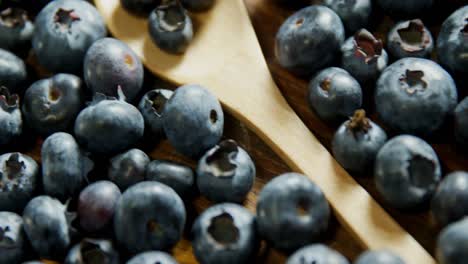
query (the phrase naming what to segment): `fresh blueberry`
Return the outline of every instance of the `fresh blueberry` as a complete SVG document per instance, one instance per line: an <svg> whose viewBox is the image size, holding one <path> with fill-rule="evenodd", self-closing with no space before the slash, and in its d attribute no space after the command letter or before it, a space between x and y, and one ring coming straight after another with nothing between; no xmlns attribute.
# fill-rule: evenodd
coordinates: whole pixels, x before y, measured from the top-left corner
<svg viewBox="0 0 468 264"><path fill-rule="evenodd" d="M95 93L98 92L110 96L118 96L118 88L120 86L126 98L131 101L135 98L142 88L144 73L142 64L140 60L130 47L124 43L116 39L110 38L105 38L95 42L91 47L86 54L84 62L84 78L89 89Z"/></svg>
<svg viewBox="0 0 468 264"><path fill-rule="evenodd" d="M370 32L365 29L358 30L354 36L347 39L341 48L342 54L342 67L346 70L361 83L371 82L378 78L380 74L387 66L388 60L388 56L383 47L382 41L380 39L376 39Z"/></svg>
<svg viewBox="0 0 468 264"><path fill-rule="evenodd" d="M11 93L20 93L26 89L25 84L27 80L27 73L26 66L22 59L21 59L14 54L6 50L0 49L0 86L4 86L8 88Z"/></svg>
<svg viewBox="0 0 468 264"><path fill-rule="evenodd" d="M111 241L107 240L89 239L84 239L78 244L72 247L67 256L64 263L67 264L97 264L99 263L104 264L119 264L119 254L114 248Z"/></svg>
<svg viewBox="0 0 468 264"><path fill-rule="evenodd" d="M29 18L26 11L22 9L16 8L7 8L0 12L0 48L8 50L17 50L21 47L27 47L29 44L32 38L34 30L34 25Z"/></svg>
<svg viewBox="0 0 468 264"><path fill-rule="evenodd" d="M393 16L401 17L402 16L415 16L421 14L423 14L431 8L435 1L433 0L410 0L406 1L398 0L377 0L378 5L387 13Z"/></svg>
<svg viewBox="0 0 468 264"><path fill-rule="evenodd" d="M341 19L346 29L350 32L355 32L358 30L367 26L369 22L372 9L372 5L371 0L324 0L323 4L331 9L336 12Z"/></svg>
<svg viewBox="0 0 468 264"><path fill-rule="evenodd" d="M467 97L459 103L457 107L456 106L454 114L455 120L455 137L458 143L464 146L468 146L468 97Z"/></svg>
<svg viewBox="0 0 468 264"><path fill-rule="evenodd" d="M152 10L162 1L160 0L120 0L121 5L128 11L135 15L147 17L151 11Z"/></svg>
<svg viewBox="0 0 468 264"><path fill-rule="evenodd" d="M194 172L190 167L180 164L168 161L156 160L150 162L146 168L146 175L145 179L151 181L157 181L162 183L174 189L178 195L184 198L188 196L192 191L194 184Z"/></svg>
<svg viewBox="0 0 468 264"><path fill-rule="evenodd" d="M304 75L310 75L323 68L328 66L339 57L339 49L343 42L345 37L344 27L340 19L336 13L330 9L324 6L309 6L298 11L288 18L281 26L276 36L276 42L275 53L280 65L289 70L297 74Z"/></svg>
<svg viewBox="0 0 468 264"><path fill-rule="evenodd" d="M423 140L413 136L407 135L402 135L391 139L381 148L376 157L374 174L376 186L378 190L386 201L395 207L405 209L412 208L423 204L431 198L441 177L441 170L438 158L432 147Z"/></svg>
<svg viewBox="0 0 468 264"><path fill-rule="evenodd" d="M438 58L442 65L454 72L468 73L468 58L466 55L468 52L468 5L459 9L449 16L442 25L437 41Z"/></svg>
<svg viewBox="0 0 468 264"><path fill-rule="evenodd" d="M327 229L330 216L330 209L325 197L319 187L303 175L294 173L286 173L275 178L266 184L260 192L257 204L257 217L259 232L266 240L278 248L287 250L296 249L317 240Z"/></svg>
<svg viewBox="0 0 468 264"><path fill-rule="evenodd" d="M68 74L57 74L50 78L37 81L30 86L26 91L22 108L24 117L29 126L39 133L44 135L48 135L60 131L64 131L70 129L73 125L76 117L80 111L83 105L83 91L82 82L80 78L74 75Z"/></svg>
<svg viewBox="0 0 468 264"><path fill-rule="evenodd" d="M89 185L80 192L78 203L78 214L80 225L86 232L93 232L101 230L110 224L113 217L118 200L121 196L121 193L119 189L114 183L107 181L99 181Z"/></svg>
<svg viewBox="0 0 468 264"><path fill-rule="evenodd" d="M158 141L165 136L163 126L163 121L162 117L164 106L174 93L170 90L162 89L156 89L148 92L142 97L138 106L139 109L142 114L145 121L145 132L153 142Z"/></svg>
<svg viewBox="0 0 468 264"><path fill-rule="evenodd" d="M389 251L385 250L377 250L375 251L367 251L360 255L356 261L355 260L354 264L405 264L405 263L400 257Z"/></svg>
<svg viewBox="0 0 468 264"><path fill-rule="evenodd" d="M233 140L226 140L221 142L206 153L200 160L197 167L197 185L202 195L215 202L233 202L240 203L244 201L247 195L252 188L255 180L255 166L248 153Z"/></svg>
<svg viewBox="0 0 468 264"><path fill-rule="evenodd" d="M178 262L170 255L164 252L160 251L148 251L136 255L127 262L125 263L128 264L152 264L156 263L163 264L178 264Z"/></svg>
<svg viewBox="0 0 468 264"><path fill-rule="evenodd" d="M10 95L9 90L5 87L0 87L0 146L2 146L10 143L21 135L23 130L23 125L22 116L19 105L19 98L17 94Z"/></svg>
<svg viewBox="0 0 468 264"><path fill-rule="evenodd" d="M381 147L386 143L387 136L384 130L379 126L366 117L364 110L357 110L352 118L341 125L336 132L333 138L332 145L332 151L335 158L346 170L357 173L363 173L367 171L372 171L373 164L376 156Z"/></svg>
<svg viewBox="0 0 468 264"><path fill-rule="evenodd" d="M62 132L51 134L43 143L41 151L42 165L42 182L45 193L64 201L77 194L86 180L87 175L93 167L93 163L82 151L72 135Z"/></svg>
<svg viewBox="0 0 468 264"><path fill-rule="evenodd" d="M451 224L444 228L440 233L437 240L436 256L439 264L465 264L468 257L468 218L465 218L457 222Z"/></svg>
<svg viewBox="0 0 468 264"><path fill-rule="evenodd" d="M308 89L308 97L309 105L322 120L333 121L343 120L353 114L353 112L361 107L363 94L360 84L346 71L340 68L330 67L321 71L310 81Z"/></svg>
<svg viewBox="0 0 468 264"><path fill-rule="evenodd" d="M144 130L144 121L142 116L136 107L123 101L112 98L107 98L101 94L97 94L91 104L83 110L80 113L76 119L74 130L78 142L87 149L95 153L110 154L114 154L127 149L134 144L143 136Z"/></svg>
<svg viewBox="0 0 468 264"><path fill-rule="evenodd" d="M37 186L39 174L39 165L30 157L20 153L14 152L16 153L7 153L0 156L0 211L8 211L21 212L24 207L33 196Z"/></svg>
<svg viewBox="0 0 468 264"><path fill-rule="evenodd" d="M431 34L420 19L415 19L411 20L408 20L397 23L390 31L387 38L387 48L392 56L398 59L406 57L420 57L422 58L429 57L434 47L434 42Z"/></svg>
<svg viewBox="0 0 468 264"><path fill-rule="evenodd" d="M193 239L192 244L194 253L198 261L202 264L239 263L248 263L256 253L258 242L256 231L256 225L255 216L245 208L239 205L230 203L223 203L211 207L206 210L196 219L192 229Z"/></svg>
<svg viewBox="0 0 468 264"><path fill-rule="evenodd" d="M83 65L83 60L88 49L93 43L99 39L104 38L107 34L104 20L94 6L85 1L65 0L58 0L50 2L46 7L45 6L37 16L35 22L35 30L32 43L33 48L40 64L52 72L81 72Z"/></svg>
<svg viewBox="0 0 468 264"><path fill-rule="evenodd" d="M0 212L0 263L18 263L22 260L25 255L25 250L26 240L25 236L23 232L23 219L18 215L12 212Z"/></svg>
<svg viewBox="0 0 468 264"><path fill-rule="evenodd" d="M214 5L215 1L216 0L181 0L182 5L189 10L193 12L200 12L205 11L209 9Z"/></svg>
<svg viewBox="0 0 468 264"><path fill-rule="evenodd" d="M145 180L146 167L150 161L149 157L142 151L138 149L131 149L114 157L110 161L110 165L108 171L108 176L110 180L119 186L120 190L125 190L130 186Z"/></svg>
<svg viewBox="0 0 468 264"><path fill-rule="evenodd" d="M146 181L135 184L126 190L118 202L114 218L114 230L117 241L131 253L138 253L149 250L160 250L169 249L175 245L181 238L186 220L186 213L184 205L181 199L173 189L159 182L154 182Z"/></svg>
<svg viewBox="0 0 468 264"><path fill-rule="evenodd" d="M148 28L152 41L161 49L167 52L177 54L184 53L193 37L193 27L191 19L184 8L182 6L177 0L168 0L157 6L156 9L151 12L148 22Z"/></svg>
<svg viewBox="0 0 468 264"><path fill-rule="evenodd" d="M60 257L65 255L70 243L71 238L70 221L71 221L70 214L66 212L66 206L60 203L59 201L48 196L42 195L34 198L28 203L23 212L24 230L33 248L42 258L55 259L60 259Z"/></svg>
<svg viewBox="0 0 468 264"><path fill-rule="evenodd" d="M302 264L306 263L327 264L349 264L348 260L342 255L338 252L332 249L325 245L321 244L313 244L308 246L303 247L295 252L287 259L286 264Z"/></svg>
<svg viewBox="0 0 468 264"><path fill-rule="evenodd" d="M165 133L170 142L176 150L185 155L192 157L198 157L217 144L222 136L224 125L224 115L220 103L214 95L206 89L197 85L185 85L178 88L170 99L166 102L163 112L163 125Z"/></svg>
<svg viewBox="0 0 468 264"><path fill-rule="evenodd" d="M424 135L428 135L440 128L449 114L453 111L456 106L457 100L457 90L453 79L444 69L434 62L426 59L416 58L402 58L385 69L378 80L376 90L375 98L376 110L383 122L394 130L405 133Z"/></svg>
<svg viewBox="0 0 468 264"><path fill-rule="evenodd" d="M444 178L437 188L437 189L432 200L432 213L437 222L442 226L446 226L446 225L459 220L468 215L468 172L457 171L449 174Z"/></svg>

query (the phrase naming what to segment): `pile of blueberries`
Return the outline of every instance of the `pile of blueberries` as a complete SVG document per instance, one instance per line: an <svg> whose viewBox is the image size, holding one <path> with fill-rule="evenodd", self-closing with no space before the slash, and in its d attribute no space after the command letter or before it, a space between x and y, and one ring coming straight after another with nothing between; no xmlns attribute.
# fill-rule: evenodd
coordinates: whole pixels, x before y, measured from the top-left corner
<svg viewBox="0 0 468 264"><path fill-rule="evenodd" d="M463 218L468 215L468 171L455 171L442 178L441 166L436 153L426 140L434 139L441 130L452 131L458 148L465 152L468 147L468 97L464 99L458 97L468 93L468 5L461 3L456 5L436 32L431 32L420 17L436 16L436 1L428 0L352 0L322 0L320 4L307 6L290 16L280 28L276 36L275 56L280 65L296 75L312 77L308 87L308 101L311 108L319 118L331 124L339 124L332 141L332 152L337 161L353 175L373 174L377 190L389 205L402 210L419 210L430 205L434 218L439 226L444 228L438 238L436 256L441 264L459 264L468 262L468 219ZM384 41L376 37L367 29L375 18L377 9L391 18L390 28ZM390 260L377 254L372 258L357 263L404 263L398 259ZM371 99L367 107L376 111L379 125L368 118L364 109L366 97ZM346 263L329 261L320 260L316 263ZM309 258L305 249L301 256L304 260ZM435 40L431 34L438 34ZM452 1L442 1L447 5ZM381 27L377 32L382 33Z"/></svg>

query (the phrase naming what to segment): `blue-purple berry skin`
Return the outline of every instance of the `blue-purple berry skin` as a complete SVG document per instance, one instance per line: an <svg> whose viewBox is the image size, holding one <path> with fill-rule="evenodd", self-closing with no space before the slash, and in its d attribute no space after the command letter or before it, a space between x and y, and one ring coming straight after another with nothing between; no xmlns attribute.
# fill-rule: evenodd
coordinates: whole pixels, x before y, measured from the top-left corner
<svg viewBox="0 0 468 264"><path fill-rule="evenodd" d="M162 1L159 0L120 0L120 2L123 8L128 11L134 15L135 15L143 17L148 17L149 13Z"/></svg>
<svg viewBox="0 0 468 264"><path fill-rule="evenodd" d="M343 123L338 129L334 135L332 143L332 151L335 158L346 170L359 174L361 174L372 170L377 153L387 140L386 132L374 122L364 116L359 116L360 111L356 116Z"/></svg>
<svg viewBox="0 0 468 264"><path fill-rule="evenodd" d="M85 238L79 243L73 246L68 253L65 259L64 264L102 263L103 264L120 264L119 256L118 252L114 248L112 243L110 240Z"/></svg>
<svg viewBox="0 0 468 264"><path fill-rule="evenodd" d="M240 203L244 201L247 195L253 186L255 179L255 166L248 153L233 140L226 140L221 142L210 150L202 157L198 163L197 172L197 185L202 195L215 202L227 202Z"/></svg>
<svg viewBox="0 0 468 264"><path fill-rule="evenodd" d="M16 94L10 94L9 90L5 87L0 87L0 146L3 146L12 143L22 134L23 130L23 121L22 114L20 108L19 96Z"/></svg>
<svg viewBox="0 0 468 264"><path fill-rule="evenodd" d="M0 156L0 211L5 211L22 212L23 208L34 195L39 181L40 170L38 164L29 156L16 152L12 153L7 153Z"/></svg>
<svg viewBox="0 0 468 264"><path fill-rule="evenodd" d="M349 261L342 255L338 252L330 248L326 245L322 244L310 244L312 245L305 246L301 248L296 251L287 259L286 264L302 264L306 263L329 264L349 264Z"/></svg>
<svg viewBox="0 0 468 264"><path fill-rule="evenodd" d="M138 108L142 114L145 121L145 133L151 142L156 142L164 138L165 136L163 125L163 112L164 106L168 100L172 97L174 91L163 89L155 89L146 93L141 99L139 103Z"/></svg>
<svg viewBox="0 0 468 264"><path fill-rule="evenodd" d="M402 258L387 250L376 250L372 251L367 251L361 254L358 258L354 263L355 264L405 264L405 263Z"/></svg>
<svg viewBox="0 0 468 264"><path fill-rule="evenodd" d="M214 4L215 4L216 0L181 0L182 5L187 9L190 11L195 12L201 12L209 10Z"/></svg>
<svg viewBox="0 0 468 264"><path fill-rule="evenodd" d="M466 55L468 52L468 5L457 10L445 20L441 27L441 29L437 41L437 46L438 58L441 64L452 72L457 73L468 73L468 58Z"/></svg>
<svg viewBox="0 0 468 264"><path fill-rule="evenodd" d="M122 41L112 38L104 38L95 42L88 50L84 59L84 79L89 89L94 93L101 93L110 96L118 97L118 88L120 87L127 100L132 101L136 98L142 88L144 73L143 67L140 59L131 48Z"/></svg>
<svg viewBox="0 0 468 264"><path fill-rule="evenodd" d="M387 38L387 49L392 56L397 59L408 57L415 57L426 58L430 56L434 46L434 41L431 32L425 26L420 19L414 19L399 22L395 25L392 28L389 32Z"/></svg>
<svg viewBox="0 0 468 264"><path fill-rule="evenodd" d="M339 57L339 48L343 43L345 36L343 24L337 14L326 6L309 6L298 11L288 18L281 26L276 36L275 54L278 61L281 66L294 73L301 75L309 75L314 73L323 68L327 67Z"/></svg>
<svg viewBox="0 0 468 264"><path fill-rule="evenodd" d="M233 263L247 263L254 258L258 245L259 240L257 236L255 216L248 210L240 205L231 203L222 203L213 206L204 211L195 221L192 230L193 239L192 244L194 253L198 261L202 264L211 264L222 263L226 264Z"/></svg>
<svg viewBox="0 0 468 264"><path fill-rule="evenodd" d="M384 0L376 0L377 4L381 7L384 12L389 14L395 17L414 17L418 15L423 14L430 9L433 5L435 1L433 0L414 0L406 1Z"/></svg>
<svg viewBox="0 0 468 264"><path fill-rule="evenodd" d="M444 69L434 62L426 59L418 58L404 58L397 61L385 69L378 79L375 94L375 100L376 110L383 123L394 130L399 132L420 135L429 135L439 129L447 118L453 111L457 103L457 91L455 83L451 76Z"/></svg>
<svg viewBox="0 0 468 264"><path fill-rule="evenodd" d="M195 176L193 171L190 167L177 163L169 161L159 160L154 160L149 163L146 168L146 174L145 179L151 181L157 181L161 183L165 184L173 189L177 194L183 198L187 197L192 193L195 181Z"/></svg>
<svg viewBox="0 0 468 264"><path fill-rule="evenodd" d="M431 203L432 214L436 221L441 226L445 226L451 223L459 220L468 215L468 172L460 171L456 171L446 175L437 188Z"/></svg>
<svg viewBox="0 0 468 264"><path fill-rule="evenodd" d="M257 219L259 234L276 248L287 250L293 250L301 247L318 240L328 227L330 215L330 208L326 199L319 187L305 176L297 173L287 173L276 177L264 186L259 195L257 206Z"/></svg>
<svg viewBox="0 0 468 264"><path fill-rule="evenodd" d="M165 133L169 141L178 152L187 156L198 158L202 155L209 149L215 146L221 138L224 127L224 114L218 99L208 90L198 85L185 85L176 89L172 97L166 102L163 112L163 125Z"/></svg>
<svg viewBox="0 0 468 264"><path fill-rule="evenodd" d="M308 101L311 108L322 120L329 121L340 121L344 120L352 115L354 111L360 108L362 104L363 96L361 87L357 80L351 76L348 72L340 68L334 67L330 67L321 71L310 81L308 89Z"/></svg>
<svg viewBox="0 0 468 264"><path fill-rule="evenodd" d="M0 12L0 48L8 50L16 50L27 47L30 43L34 32L34 25L28 16L27 12L21 8L7 8L1 11Z"/></svg>
<svg viewBox="0 0 468 264"><path fill-rule="evenodd" d="M464 146L468 146L468 97L461 101L455 109L454 115L455 125L455 136L456 140L460 145Z"/></svg>
<svg viewBox="0 0 468 264"><path fill-rule="evenodd" d="M464 218L445 227L439 234L437 240L436 253L436 257L439 264L465 264L468 257L468 218Z"/></svg>
<svg viewBox="0 0 468 264"><path fill-rule="evenodd" d="M131 149L127 151L117 155L110 159L110 165L108 171L108 176L110 180L119 186L120 190L125 190L130 186L145 180L146 168L150 161L150 159L147 154L142 151L138 149Z"/></svg>
<svg viewBox="0 0 468 264"><path fill-rule="evenodd" d="M32 42L33 49L38 59L39 63L50 71L55 72L81 72L83 65L83 60L88 49L93 43L99 39L104 38L107 34L106 26L102 17L95 7L86 1L64 0L57 0L51 2L43 8L36 18L35 23L35 30Z"/></svg>
<svg viewBox="0 0 468 264"><path fill-rule="evenodd" d="M423 205L431 199L441 178L441 170L439 161L437 155L430 145L423 140L414 136L408 135L400 135L389 140L379 151L376 158L374 171L375 181L377 189L386 201L394 207L401 209L411 209Z"/></svg>
<svg viewBox="0 0 468 264"><path fill-rule="evenodd" d="M22 259L26 256L26 238L23 229L23 221L22 217L13 212L1 211L0 214L0 263L20 263Z"/></svg>
<svg viewBox="0 0 468 264"><path fill-rule="evenodd" d="M152 264L156 263L165 264L178 264L178 263L172 256L165 252L161 251L147 251L136 255L126 262L126 264Z"/></svg>
<svg viewBox="0 0 468 264"><path fill-rule="evenodd" d="M322 3L336 12L341 19L347 31L353 33L362 28L366 28L369 22L372 10L372 4L371 0L326 0Z"/></svg>
<svg viewBox="0 0 468 264"><path fill-rule="evenodd" d="M25 85L27 81L28 76L26 66L23 60L14 54L9 51L0 48L0 86L4 86L8 88L11 93L21 93L27 88Z"/></svg>
<svg viewBox="0 0 468 264"><path fill-rule="evenodd" d="M382 41L374 37L370 32L365 29L361 29L355 33L352 37L348 38L341 47L342 56L341 63L342 68L347 71L361 83L366 83L375 81L383 70L387 67L388 61L388 57L387 53L383 47Z"/></svg>

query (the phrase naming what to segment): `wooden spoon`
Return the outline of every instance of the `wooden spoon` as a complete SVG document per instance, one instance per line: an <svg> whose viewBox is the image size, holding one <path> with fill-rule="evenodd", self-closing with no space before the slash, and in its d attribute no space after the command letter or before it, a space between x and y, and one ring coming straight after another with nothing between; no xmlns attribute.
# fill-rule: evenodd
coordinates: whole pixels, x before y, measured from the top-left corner
<svg viewBox="0 0 468 264"><path fill-rule="evenodd" d="M148 69L162 78L176 84L197 83L209 88L221 101L226 109L247 125L269 145L291 168L308 176L322 188L340 223L360 241L368 249L388 249L403 257L407 263L432 264L434 260L417 241L398 225L377 203L334 159L312 134L284 99L271 76L244 4L242 0L218 0L212 11L192 16L196 26L195 38L183 56L170 55L158 49L152 42L148 34L146 19L138 18L127 13L120 5L119 0L95 0L96 6L105 19L112 34L129 45L140 57Z"/></svg>

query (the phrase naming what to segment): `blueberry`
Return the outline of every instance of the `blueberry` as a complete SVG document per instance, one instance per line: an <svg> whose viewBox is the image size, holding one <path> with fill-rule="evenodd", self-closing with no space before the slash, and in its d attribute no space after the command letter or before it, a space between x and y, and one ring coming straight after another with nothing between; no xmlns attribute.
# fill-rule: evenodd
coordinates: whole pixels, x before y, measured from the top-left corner
<svg viewBox="0 0 468 264"><path fill-rule="evenodd" d="M458 171L449 174L442 180L437 189L432 200L432 214L439 225L445 226L453 222L457 221L466 216L468 216L468 172Z"/></svg>
<svg viewBox="0 0 468 264"><path fill-rule="evenodd" d="M45 193L51 196L53 196L63 201L77 194L86 180L87 175L93 167L93 163L82 151L72 135L62 132L51 134L43 143L41 151L42 165L42 180Z"/></svg>
<svg viewBox="0 0 468 264"><path fill-rule="evenodd" d="M185 223L186 217L186 213L184 205L181 199L172 188L160 183L156 182L145 181L132 186L125 191L118 202L114 218L114 230L117 241L131 253L138 253L149 250L160 250L169 249L175 245L181 238Z"/></svg>
<svg viewBox="0 0 468 264"><path fill-rule="evenodd" d="M116 39L110 38L104 38L96 42L91 46L86 54L84 61L84 78L89 89L95 93L98 92L110 96L118 96L118 87L121 87L124 94L129 101L132 101L140 91L142 87L144 74L142 64L140 60L130 47L124 43Z"/></svg>
<svg viewBox="0 0 468 264"><path fill-rule="evenodd" d="M110 161L110 165L108 171L108 176L110 180L119 186L120 189L125 190L130 186L139 182L145 180L146 167L150 161L149 157L142 151L138 149L131 149L114 157Z"/></svg>
<svg viewBox="0 0 468 264"><path fill-rule="evenodd" d="M88 49L93 43L99 39L104 38L107 34L104 20L94 6L85 1L65 0L57 0L51 2L39 12L35 21L35 30L32 43L33 49L40 64L52 72L81 72L83 65L83 60Z"/></svg>
<svg viewBox="0 0 468 264"><path fill-rule="evenodd" d="M146 168L146 174L145 179L147 180L160 182L174 189L178 195L184 198L191 194L194 183L194 172L190 167L180 164L168 161L155 160L150 162Z"/></svg>
<svg viewBox="0 0 468 264"><path fill-rule="evenodd" d="M25 84L27 80L27 72L25 63L18 57L12 53L6 50L0 49L0 86L4 86L8 88L11 93L20 93L26 89Z"/></svg>
<svg viewBox="0 0 468 264"><path fill-rule="evenodd" d="M28 46L32 38L34 30L34 25L29 18L26 11L22 9L16 8L6 8L0 12L0 48L8 50L17 50L20 48Z"/></svg>
<svg viewBox="0 0 468 264"><path fill-rule="evenodd" d="M193 239L192 244L194 253L197 259L201 264L238 263L247 263L255 256L258 244L258 239L256 233L256 225L255 216L245 208L239 205L230 203L223 203L211 207L206 210L196 219L192 229Z"/></svg>
<svg viewBox="0 0 468 264"><path fill-rule="evenodd" d="M371 0L324 0L323 4L331 9L336 12L341 19L346 29L350 32L354 32L358 30L367 26L369 22L372 9L372 5Z"/></svg>
<svg viewBox="0 0 468 264"><path fill-rule="evenodd" d="M456 106L454 114L455 124L455 137L458 143L464 146L468 146L468 97L467 97L459 103L457 107Z"/></svg>
<svg viewBox="0 0 468 264"><path fill-rule="evenodd" d="M464 6L456 11L446 19L442 25L437 41L438 58L442 65L454 72L468 73L468 59L466 55L468 52L468 6Z"/></svg>
<svg viewBox="0 0 468 264"><path fill-rule="evenodd" d="M397 208L406 209L412 208L423 204L431 198L441 177L441 170L438 158L432 147L423 140L414 136L406 135L402 135L393 138L386 143L379 151L376 158L374 175L377 189L388 203Z"/></svg>
<svg viewBox="0 0 468 264"><path fill-rule="evenodd" d="M399 1L391 0L377 0L378 5L387 13L393 16L401 17L402 16L406 17L409 16L415 16L421 14L423 14L431 8L435 1L433 0L410 0L406 1L398 0Z"/></svg>
<svg viewBox="0 0 468 264"><path fill-rule="evenodd" d="M465 218L457 222L451 224L444 228L440 233L437 240L436 256L439 264L465 264L468 257L468 218Z"/></svg>
<svg viewBox="0 0 468 264"><path fill-rule="evenodd" d="M308 89L308 97L309 105L321 119L329 121L335 121L342 120L352 115L354 111L361 107L363 94L360 84L346 71L342 69L334 67L330 67L321 71L310 81Z"/></svg>
<svg viewBox="0 0 468 264"><path fill-rule="evenodd" d="M343 25L337 14L329 8L322 6L309 6L298 11L288 18L281 26L276 36L275 55L281 66L299 75L309 75L323 68L328 66L338 58L339 54L339 49L344 40L345 34Z"/></svg>
<svg viewBox="0 0 468 264"><path fill-rule="evenodd" d="M320 188L305 176L300 174L292 173L286 173L275 178L266 184L260 192L257 204L257 217L259 232L266 240L278 248L287 250L296 249L317 240L327 229L330 216L330 208Z"/></svg>
<svg viewBox="0 0 468 264"><path fill-rule="evenodd" d="M121 5L128 11L135 15L147 17L149 15L150 11L154 9L161 1L162 0L120 0Z"/></svg>
<svg viewBox="0 0 468 264"><path fill-rule="evenodd" d="M163 264L178 264L178 262L170 255L164 252L160 251L147 251L134 256L134 257L129 260L126 264L152 264L156 263Z"/></svg>
<svg viewBox="0 0 468 264"><path fill-rule="evenodd" d="M64 263L67 264L96 264L100 263L105 264L119 264L119 255L117 251L113 248L112 242L108 240L88 239L83 239L80 243L72 247L67 256Z"/></svg>
<svg viewBox="0 0 468 264"><path fill-rule="evenodd" d="M373 82L387 66L388 60L388 56L383 47L382 41L380 39L376 39L370 32L365 29L361 29L354 34L354 36L347 39L341 48L342 55L342 59L341 63L343 68L346 70L361 83Z"/></svg>
<svg viewBox="0 0 468 264"><path fill-rule="evenodd" d="M149 137L151 141L158 141L165 136L163 126L163 120L162 118L164 106L174 93L170 90L162 89L156 89L148 92L143 96L139 103L138 107L143 116L145 123L145 132Z"/></svg>
<svg viewBox="0 0 468 264"><path fill-rule="evenodd" d="M404 58L394 63L385 69L378 80L376 89L375 98L376 110L383 122L388 126L395 130L405 133L424 135L428 135L441 127L447 115L453 111L457 102L457 90L453 79L444 69L437 64L427 59L415 58Z"/></svg>
<svg viewBox="0 0 468 264"><path fill-rule="evenodd" d="M349 264L348 260L338 252L332 249L325 245L321 244L311 244L313 245L306 246L300 249L295 252L287 259L286 264L302 264L306 263L327 264Z"/></svg>
<svg viewBox="0 0 468 264"><path fill-rule="evenodd" d="M202 157L198 163L197 172L197 185L200 193L209 199L216 202L233 202L240 203L244 201L247 195L252 188L255 180L255 166L248 153L233 140L224 140L210 150Z"/></svg>
<svg viewBox="0 0 468 264"><path fill-rule="evenodd" d="M408 20L397 23L390 31L387 38L387 48L392 56L398 59L406 57L420 57L422 58L429 57L434 47L434 42L431 34L420 19L415 19L411 20Z"/></svg>
<svg viewBox="0 0 468 264"><path fill-rule="evenodd" d="M84 100L82 82L80 78L74 75L68 74L57 74L50 78L39 80L32 84L26 91L22 108L25 120L29 126L39 133L44 135L48 135L60 131L65 131L72 127L76 117L82 108Z"/></svg>
<svg viewBox="0 0 468 264"><path fill-rule="evenodd" d="M360 255L358 258L354 263L355 264L405 264L405 262L398 256L389 251L385 250L377 250L375 251L367 251Z"/></svg>
<svg viewBox="0 0 468 264"><path fill-rule="evenodd" d="M163 112L163 125L165 133L170 142L178 152L191 157L199 157L207 150L216 145L222 136L224 124L224 115L220 103L214 95L206 89L197 85L185 85L178 88L170 99L166 103Z"/></svg>
<svg viewBox="0 0 468 264"><path fill-rule="evenodd" d="M23 125L22 116L19 105L19 96L16 94L10 95L8 89L0 86L0 146L2 146L11 143L21 135L23 130Z"/></svg>
<svg viewBox="0 0 468 264"><path fill-rule="evenodd" d="M209 9L214 5L215 1L216 0L181 0L182 5L189 10L195 12L200 12L205 11Z"/></svg>
<svg viewBox="0 0 468 264"><path fill-rule="evenodd" d="M177 54L184 53L193 37L193 27L192 22L186 11L178 1L179 0L168 0L157 6L156 9L151 12L148 22L148 28L152 41L161 49L167 52Z"/></svg>
<svg viewBox="0 0 468 264"><path fill-rule="evenodd" d="M22 260L25 255L25 250L26 240L25 236L23 232L23 220L20 216L15 213L11 212L0 212L0 263L18 263Z"/></svg>
<svg viewBox="0 0 468 264"><path fill-rule="evenodd" d="M87 149L95 153L108 154L114 154L127 149L134 144L143 136L144 130L144 121L142 116L136 107L123 101L112 98L107 98L101 94L97 94L91 104L83 110L80 113L76 119L74 130L78 142Z"/></svg>
<svg viewBox="0 0 468 264"><path fill-rule="evenodd" d="M23 212L24 228L26 234L33 248L42 258L57 259L66 254L66 252L70 244L71 237L69 224L71 219L66 211L66 206L60 203L59 201L48 196L42 195L34 198L28 203Z"/></svg>
<svg viewBox="0 0 468 264"><path fill-rule="evenodd" d="M387 136L384 130L365 116L365 110L357 110L352 118L341 125L336 132L333 138L332 145L332 151L335 158L346 170L360 174L368 171L372 171L373 164L376 156L381 147L386 143Z"/></svg>
<svg viewBox="0 0 468 264"><path fill-rule="evenodd" d="M30 157L20 153L16 152L14 153L7 153L0 156L0 211L8 211L21 212L24 207L33 196L37 186L39 174L39 165Z"/></svg>

